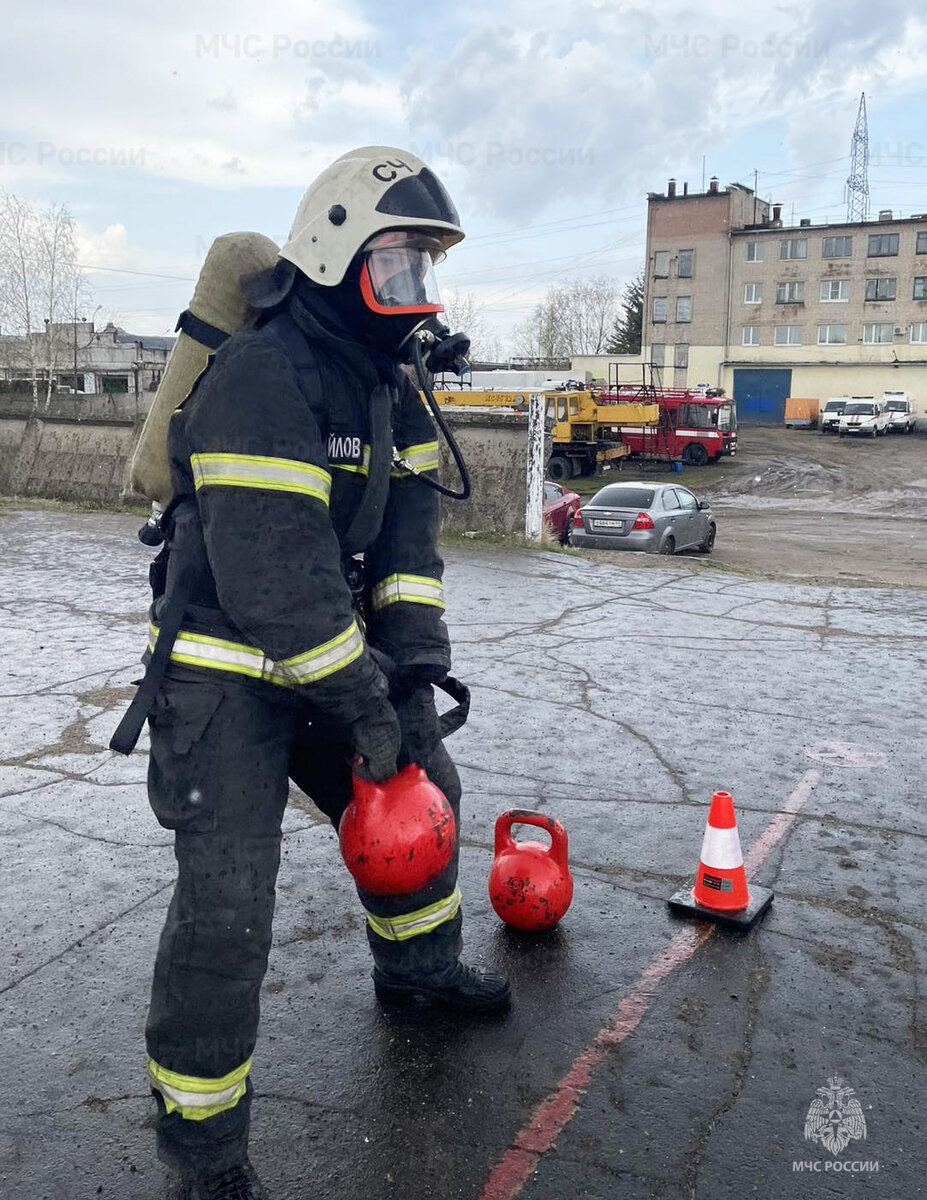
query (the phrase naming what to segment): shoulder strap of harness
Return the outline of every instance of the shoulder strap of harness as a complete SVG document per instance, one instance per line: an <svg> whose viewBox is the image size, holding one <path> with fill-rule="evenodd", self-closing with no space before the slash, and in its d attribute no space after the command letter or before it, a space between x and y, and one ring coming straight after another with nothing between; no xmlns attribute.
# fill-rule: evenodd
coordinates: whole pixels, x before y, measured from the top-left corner
<svg viewBox="0 0 927 1200"><path fill-rule="evenodd" d="M364 492L350 526L342 540L343 554L348 557L361 552L375 539L382 523L389 486L389 476L392 460L392 412L396 402L396 390L383 384L373 388L368 401L371 447L371 454ZM277 314L263 326L284 349L297 371L304 393L311 389L312 383L322 387L322 376L316 356L307 337L290 314L284 311Z"/></svg>

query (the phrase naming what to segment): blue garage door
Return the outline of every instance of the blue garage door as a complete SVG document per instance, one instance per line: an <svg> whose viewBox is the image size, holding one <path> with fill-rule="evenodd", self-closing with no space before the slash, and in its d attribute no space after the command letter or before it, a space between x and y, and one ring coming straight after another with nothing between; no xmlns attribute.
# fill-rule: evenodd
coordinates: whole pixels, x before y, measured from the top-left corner
<svg viewBox="0 0 927 1200"><path fill-rule="evenodd" d="M739 424L782 424L784 420L785 401L791 391L791 369L734 369L734 396Z"/></svg>

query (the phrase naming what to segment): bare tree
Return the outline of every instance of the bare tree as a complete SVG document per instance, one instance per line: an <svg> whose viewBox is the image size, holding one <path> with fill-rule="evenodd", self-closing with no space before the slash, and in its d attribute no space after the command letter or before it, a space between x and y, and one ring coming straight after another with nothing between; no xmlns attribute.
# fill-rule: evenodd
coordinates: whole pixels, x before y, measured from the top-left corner
<svg viewBox="0 0 927 1200"><path fill-rule="evenodd" d="M618 305L618 288L614 281L606 277L593 277L588 280L551 288L527 320L516 327L514 334L515 351L518 355L531 358L556 359L579 355L592 355L604 352L613 326Z"/></svg>
<svg viewBox="0 0 927 1200"><path fill-rule="evenodd" d="M502 357L501 340L491 331L484 306L472 292L462 292L457 289L452 289L442 295L444 306L443 322L454 332L461 331L467 333L471 341L470 361L479 360L485 362L496 361Z"/></svg>
<svg viewBox="0 0 927 1200"><path fill-rule="evenodd" d="M0 194L0 329L9 338L4 344L11 349L11 367L23 363L28 370L34 406L38 408L41 383L45 408L49 407L57 366L64 359L69 343L70 325L82 287L77 260L74 224L66 205L53 205L39 214L27 202L9 193Z"/></svg>

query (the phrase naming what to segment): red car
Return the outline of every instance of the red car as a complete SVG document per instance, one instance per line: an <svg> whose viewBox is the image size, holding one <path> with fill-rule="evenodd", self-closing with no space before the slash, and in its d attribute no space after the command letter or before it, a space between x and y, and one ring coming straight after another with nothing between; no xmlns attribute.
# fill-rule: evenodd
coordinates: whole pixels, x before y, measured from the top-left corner
<svg viewBox="0 0 927 1200"><path fill-rule="evenodd" d="M556 483L549 481L544 482L544 507L543 512L545 523L552 533L561 543L566 543L573 514L581 506L581 497L574 492L565 489Z"/></svg>

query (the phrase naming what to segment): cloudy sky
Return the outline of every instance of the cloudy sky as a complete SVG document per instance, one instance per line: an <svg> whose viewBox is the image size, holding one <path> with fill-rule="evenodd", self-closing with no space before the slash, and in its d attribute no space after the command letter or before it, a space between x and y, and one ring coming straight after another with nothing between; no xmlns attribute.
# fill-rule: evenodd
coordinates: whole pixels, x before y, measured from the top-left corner
<svg viewBox="0 0 927 1200"><path fill-rule="evenodd" d="M703 175L751 184L757 170L760 194L784 204L784 217L840 218L859 93L869 101L873 208L927 212L927 16L914 0L807 0L802 4L753 5L733 0L700 0L689 7L666 0L476 0L441 6L394 0L210 0L93 6L45 0L40 6L5 5L0 83L0 187L40 203L67 202L80 226L82 260L88 268L94 308L135 332L168 332L186 302L201 259L212 238L231 229L255 229L283 241L305 185L332 159L355 145L382 144L412 148L433 165L453 193L469 236L439 269L442 287L475 294L503 339L550 285L603 273L626 283L642 264L646 192L663 190L670 174L700 189Z"/></svg>

